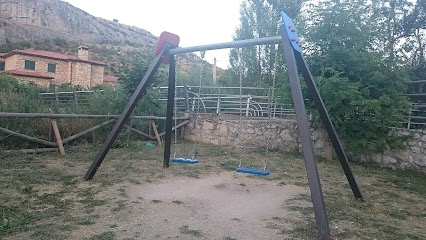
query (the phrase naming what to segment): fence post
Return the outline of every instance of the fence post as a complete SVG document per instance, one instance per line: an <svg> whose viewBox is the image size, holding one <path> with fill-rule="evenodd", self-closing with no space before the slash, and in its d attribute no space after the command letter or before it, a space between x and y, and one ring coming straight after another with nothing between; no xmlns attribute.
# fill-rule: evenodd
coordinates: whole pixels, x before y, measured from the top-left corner
<svg viewBox="0 0 426 240"><path fill-rule="evenodd" d="M189 112L189 103L188 92L188 88L187 84L184 84L184 104L185 112Z"/></svg>
<svg viewBox="0 0 426 240"><path fill-rule="evenodd" d="M75 89L73 89L74 104L76 104L77 106L78 102L78 97L77 93Z"/></svg>
<svg viewBox="0 0 426 240"><path fill-rule="evenodd" d="M219 88L218 98L217 105L216 114L219 115L221 110L220 107L221 109L221 89Z"/></svg>
<svg viewBox="0 0 426 240"><path fill-rule="evenodd" d="M55 102L58 106L59 104L59 99L58 94L56 89L54 90Z"/></svg>
<svg viewBox="0 0 426 240"><path fill-rule="evenodd" d="M192 112L196 111L195 110L195 98L193 98L192 105Z"/></svg>
<svg viewBox="0 0 426 240"><path fill-rule="evenodd" d="M249 108L251 97L252 96L248 95L246 107L246 114L245 114L248 118L249 114Z"/></svg>
<svg viewBox="0 0 426 240"><path fill-rule="evenodd" d="M413 106L411 103L410 108L410 112L408 118L407 128L409 131L411 123L411 119Z"/></svg>
<svg viewBox="0 0 426 240"><path fill-rule="evenodd" d="M65 155L65 152L62 141L58 127L56 120L57 119L51 119L51 125L52 125L55 136L59 150L61 155Z"/></svg>
<svg viewBox="0 0 426 240"><path fill-rule="evenodd" d="M272 117L271 116L272 111L272 107L271 92L271 88L268 88L268 118Z"/></svg>
<svg viewBox="0 0 426 240"><path fill-rule="evenodd" d="M274 101L274 105L272 106L274 106L273 117L276 117L276 113L277 105Z"/></svg>
<svg viewBox="0 0 426 240"><path fill-rule="evenodd" d="M161 139L158 132L156 125L154 120L151 120L151 125L155 135L159 146L162 146Z"/></svg>

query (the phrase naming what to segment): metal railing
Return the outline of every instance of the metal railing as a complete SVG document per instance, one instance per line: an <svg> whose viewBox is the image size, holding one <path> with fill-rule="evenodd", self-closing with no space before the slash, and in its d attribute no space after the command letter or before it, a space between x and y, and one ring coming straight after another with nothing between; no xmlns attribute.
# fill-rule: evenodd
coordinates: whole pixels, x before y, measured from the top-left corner
<svg viewBox="0 0 426 240"><path fill-rule="evenodd" d="M425 93L426 85L426 80L418 80L416 81L411 81L406 83L408 87L407 93L404 95L410 98L411 103L409 116L408 114L407 119L406 125L408 129L417 128L417 129L422 128L426 128L426 91Z"/></svg>
<svg viewBox="0 0 426 240"><path fill-rule="evenodd" d="M50 93L40 93L42 99L44 103L49 104L54 104L59 106L63 106L75 104L82 105L88 105L90 100L90 96L92 95L94 91L83 91L61 92L55 92L57 91Z"/></svg>
<svg viewBox="0 0 426 240"><path fill-rule="evenodd" d="M198 103L200 113L231 114L255 117L269 117L267 116L282 118L292 118L295 114L293 105L288 97L277 96L272 100L271 88L242 87L242 91L241 100L239 95L240 87L223 87L201 86L201 92L198 86L176 86L176 104L178 112L198 112ZM416 87L414 91L412 86L406 94L411 100L410 113L406 116L406 120L401 124L409 129L414 128L426 128L426 98L423 90L426 80L407 82L408 86L422 85L420 87ZM73 105L71 104L85 105L89 104L90 98L94 91L74 91L70 92L41 93L42 100L47 104L55 104L60 106ZM167 87L160 87L156 89L160 92L160 101L167 102ZM201 94L198 95L199 90Z"/></svg>
<svg viewBox="0 0 426 240"><path fill-rule="evenodd" d="M295 114L294 109L288 98L277 97L273 100L270 98L272 89L266 88L245 87L241 89L243 94L239 96L239 87L206 87L202 86L200 91L199 86L176 86L176 107L178 112L195 112L200 111L200 113L233 114L254 117L267 117L270 113L272 117L287 118L292 116ZM161 92L161 101L167 101L167 87L161 87L157 89Z"/></svg>

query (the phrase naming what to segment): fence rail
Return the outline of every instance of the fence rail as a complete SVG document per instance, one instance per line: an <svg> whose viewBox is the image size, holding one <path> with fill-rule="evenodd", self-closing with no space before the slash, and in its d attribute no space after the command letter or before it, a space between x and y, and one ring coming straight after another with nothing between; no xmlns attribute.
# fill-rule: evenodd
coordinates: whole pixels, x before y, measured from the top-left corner
<svg viewBox="0 0 426 240"><path fill-rule="evenodd" d="M195 112L221 114L232 114L249 116L254 117L264 117L293 118L295 113L294 108L289 97L277 96L271 97L273 89L269 88L241 87L241 97L239 87L191 86L176 86L176 108L178 113L189 112ZM402 123L404 127L411 128L425 128L426 124L426 94L424 90L426 84L426 80L419 80L415 81L407 82L408 90L404 95L410 98L412 102L409 115L405 116L406 120ZM63 92L41 93L41 97L45 103L63 106L75 104L82 105L89 105L90 97L95 91L74 91L72 92ZM167 100L167 87L160 87L156 89L160 92L160 100L164 105ZM112 117L117 119L117 116Z"/></svg>
<svg viewBox="0 0 426 240"><path fill-rule="evenodd" d="M289 98L284 98L277 96L272 99L272 88L265 88L245 87L241 88L242 94L239 94L240 88L238 87L209 87L189 86L176 86L176 108L178 112L192 112L213 113L218 114L222 113L231 114L239 114L254 117L266 117L270 115L271 117L286 118L294 116L294 109ZM167 101L167 87L160 87L159 90L161 94L160 100L164 102Z"/></svg>
<svg viewBox="0 0 426 240"><path fill-rule="evenodd" d="M406 82L407 86L407 93L404 95L409 98L412 103L410 107L410 113L408 117L407 115L407 120L406 124L408 129L413 128L426 128L426 80L417 80L415 81Z"/></svg>
<svg viewBox="0 0 426 240"><path fill-rule="evenodd" d="M62 92L44 93L40 93L42 100L47 104L53 104L61 106L69 105L71 104L88 105L90 100L90 96L92 95L94 91L73 91L71 92Z"/></svg>
<svg viewBox="0 0 426 240"><path fill-rule="evenodd" d="M98 129L111 124L115 122L121 115L100 115L78 114L65 114L43 113L18 113L0 112L0 118L39 118L50 119L51 124L51 128L55 134L56 143L54 140L50 133L51 133L50 128L48 135L50 140L43 139L39 136L35 137L2 127L0 127L0 136L4 135L6 137L0 138L0 141L10 136L11 136L33 143L49 147L49 149L43 148L19 150L21 152L26 152L24 153L50 151L54 150L56 149L51 147L58 147L61 155L65 155L64 145L81 137L85 136L89 133L91 133ZM100 119L104 119L104 122L95 124L96 125L63 139L61 137L56 119L60 119L61 118L81 118ZM166 117L148 116L131 116L130 119L141 119L150 121L152 129L156 136L151 136L150 130L147 134L141 131L132 126L132 121L130 121L130 125L126 125L127 128L133 132L138 134L143 137L152 140L156 140L160 146L161 144L161 136L165 135L166 132L158 133L156 123L155 125L155 120L164 120ZM175 120L181 120L181 123L173 127L172 131L175 131L189 122L189 116L184 117L176 117ZM4 153L11 153L17 151L5 151L1 150L0 155Z"/></svg>

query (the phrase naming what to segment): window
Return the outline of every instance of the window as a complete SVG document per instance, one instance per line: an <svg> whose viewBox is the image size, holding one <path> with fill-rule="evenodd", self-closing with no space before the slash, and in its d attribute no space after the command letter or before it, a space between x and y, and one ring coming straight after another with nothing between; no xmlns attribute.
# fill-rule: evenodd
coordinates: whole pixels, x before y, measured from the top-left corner
<svg viewBox="0 0 426 240"><path fill-rule="evenodd" d="M25 60L25 69L34 70L35 70L35 61Z"/></svg>
<svg viewBox="0 0 426 240"><path fill-rule="evenodd" d="M57 72L56 71L56 64L50 63L48 65L48 72L53 73Z"/></svg>
<svg viewBox="0 0 426 240"><path fill-rule="evenodd" d="M5 69L5 62L0 62L0 71L4 71Z"/></svg>

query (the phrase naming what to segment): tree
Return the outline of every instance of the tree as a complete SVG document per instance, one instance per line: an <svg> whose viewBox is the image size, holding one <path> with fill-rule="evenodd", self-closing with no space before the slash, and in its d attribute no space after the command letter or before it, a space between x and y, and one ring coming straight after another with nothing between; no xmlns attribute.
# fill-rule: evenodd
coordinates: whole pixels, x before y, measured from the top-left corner
<svg viewBox="0 0 426 240"><path fill-rule="evenodd" d="M426 43L426 0L418 0L411 13L405 16L403 22L404 35L407 39L406 43L404 44L403 48L409 57L407 57L408 60L413 72L413 79L426 79L426 59L425 57L426 53L425 49Z"/></svg>
<svg viewBox="0 0 426 240"><path fill-rule="evenodd" d="M235 33L234 40L268 37L279 35L279 26L280 12L284 11L292 17L295 17L299 14L303 0L294 0L290 1L278 0L247 0L242 3L240 11L240 25ZM268 86L272 85L274 69L277 60L282 64L277 63L280 70L283 70L283 58L275 59L275 46L272 45L256 46L244 48L240 55L237 49L231 49L230 62L231 67L237 75L242 72L244 76L244 86Z"/></svg>
<svg viewBox="0 0 426 240"><path fill-rule="evenodd" d="M400 95L404 92L404 83L408 77L406 70L392 55L396 56L394 46L395 40L380 43L376 41L379 31L377 26L369 23L374 10L374 6L363 0L354 1L323 1L316 5L311 5L312 14L304 16L306 22L311 23L306 33L310 54L308 58L312 72L315 76L321 95L337 129L349 148L354 151L384 151L387 143L393 143L394 138L390 134L390 127L398 127L408 103L406 98Z"/></svg>

